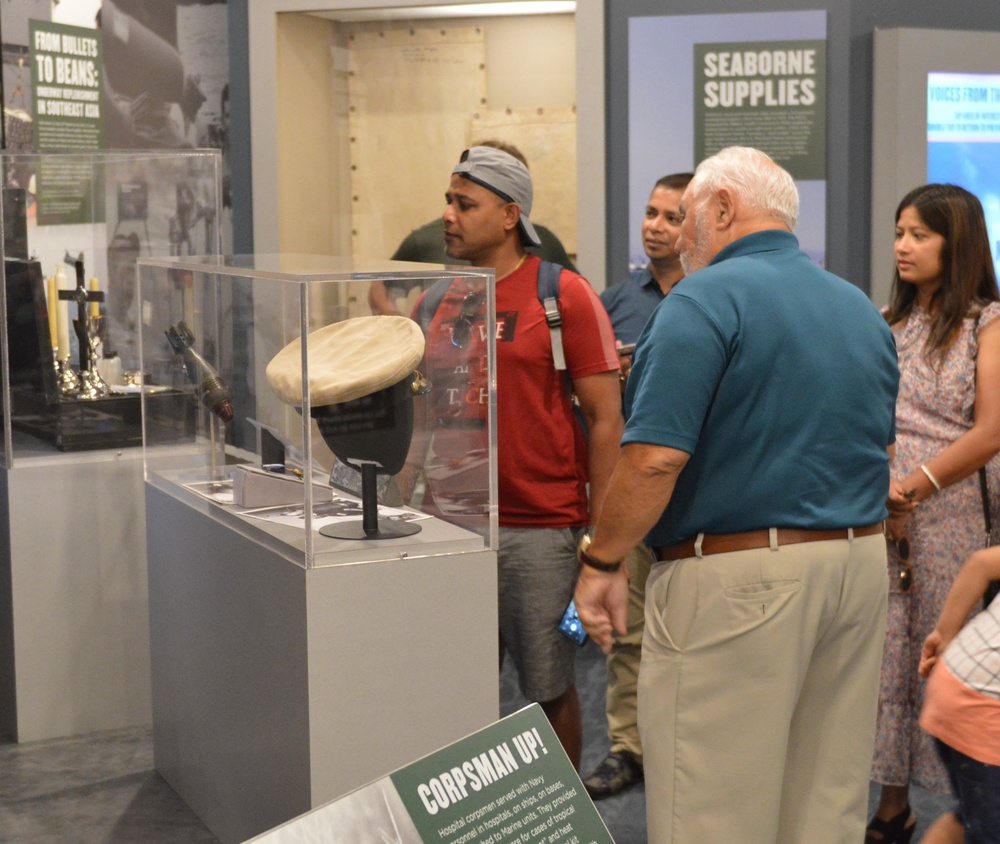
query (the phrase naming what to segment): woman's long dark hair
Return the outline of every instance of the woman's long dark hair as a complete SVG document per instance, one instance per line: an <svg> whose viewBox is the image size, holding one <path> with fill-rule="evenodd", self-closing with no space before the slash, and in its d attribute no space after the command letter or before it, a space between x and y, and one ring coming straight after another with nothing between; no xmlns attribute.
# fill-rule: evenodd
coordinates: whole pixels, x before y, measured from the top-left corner
<svg viewBox="0 0 1000 844"><path fill-rule="evenodd" d="M965 318L990 302L1000 301L1000 295L982 205L976 196L963 188L949 184L928 184L911 190L898 205L895 218L897 225L901 214L908 207L914 208L924 225L944 238L941 256L941 284L931 300L931 329L924 352L942 359L957 335ZM901 281L897 267L894 271L892 289L886 319L892 326L910 315L917 297L917 286Z"/></svg>

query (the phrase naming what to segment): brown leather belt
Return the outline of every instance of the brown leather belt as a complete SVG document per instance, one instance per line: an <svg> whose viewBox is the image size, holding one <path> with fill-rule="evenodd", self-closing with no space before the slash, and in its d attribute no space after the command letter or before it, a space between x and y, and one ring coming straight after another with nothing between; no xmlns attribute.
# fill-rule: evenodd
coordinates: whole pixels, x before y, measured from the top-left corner
<svg viewBox="0 0 1000 844"><path fill-rule="evenodd" d="M754 549L766 548L771 545L770 531L766 529L729 534L707 535L702 536L700 556ZM776 528L778 546L820 541L848 539L850 535L848 528L825 530L814 530L795 528ZM658 560L665 561L676 560L699 556L696 552L696 539L691 539L668 547L659 547L654 549ZM879 523L853 528L853 537L863 537L883 532L883 522Z"/></svg>

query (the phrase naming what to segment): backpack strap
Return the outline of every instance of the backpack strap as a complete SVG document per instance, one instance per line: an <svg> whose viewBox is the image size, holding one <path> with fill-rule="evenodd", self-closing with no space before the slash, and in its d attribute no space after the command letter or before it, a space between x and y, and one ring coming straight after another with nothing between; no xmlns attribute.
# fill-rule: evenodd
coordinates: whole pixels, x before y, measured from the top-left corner
<svg viewBox="0 0 1000 844"><path fill-rule="evenodd" d="M538 276L538 297L541 302L550 331L552 343L552 353L554 365L557 371L566 371L566 366L561 329L562 320L558 305L559 289L559 278L563 268L557 264L543 260L540 265Z"/></svg>
<svg viewBox="0 0 1000 844"><path fill-rule="evenodd" d="M566 371L566 365L561 332L561 313L558 305L559 293L559 279L563 268L557 264L543 260L540 264L537 282L537 294L543 308L552 339L552 351L554 366L557 371ZM420 302L416 315L421 328L426 332L436 312L452 283L451 278L441 278L429 287Z"/></svg>

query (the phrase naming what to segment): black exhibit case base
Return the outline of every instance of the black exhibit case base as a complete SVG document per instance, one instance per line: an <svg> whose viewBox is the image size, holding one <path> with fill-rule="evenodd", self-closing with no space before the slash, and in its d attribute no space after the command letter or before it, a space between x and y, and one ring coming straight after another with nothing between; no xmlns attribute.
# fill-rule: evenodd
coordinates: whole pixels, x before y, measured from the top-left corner
<svg viewBox="0 0 1000 844"><path fill-rule="evenodd" d="M142 447L141 397L137 395L111 395L86 401L68 397L49 404L43 395L27 390L12 390L12 427L53 445L60 451L69 452L104 449ZM158 442L187 441L195 435L197 408L191 396L183 391L171 390L146 396L148 424L156 427Z"/></svg>

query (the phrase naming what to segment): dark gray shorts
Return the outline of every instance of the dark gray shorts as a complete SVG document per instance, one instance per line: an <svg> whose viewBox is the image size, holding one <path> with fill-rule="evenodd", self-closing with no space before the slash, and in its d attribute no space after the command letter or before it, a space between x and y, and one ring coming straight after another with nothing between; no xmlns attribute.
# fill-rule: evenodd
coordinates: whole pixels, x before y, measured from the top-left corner
<svg viewBox="0 0 1000 844"><path fill-rule="evenodd" d="M575 658L578 646L556 628L573 594L578 572L576 549L582 529L568 528L521 528L499 527L498 582L501 660L505 651L510 654L518 674L520 690L530 701L545 703L558 697L573 683Z"/></svg>

